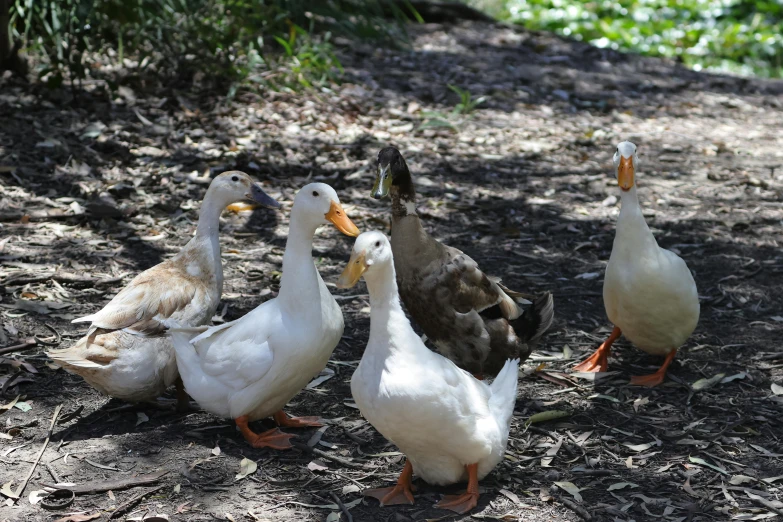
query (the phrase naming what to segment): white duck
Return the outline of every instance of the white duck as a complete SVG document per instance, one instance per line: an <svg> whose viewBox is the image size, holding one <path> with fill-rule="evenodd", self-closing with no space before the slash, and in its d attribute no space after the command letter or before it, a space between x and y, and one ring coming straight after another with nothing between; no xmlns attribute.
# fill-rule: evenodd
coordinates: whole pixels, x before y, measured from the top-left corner
<svg viewBox="0 0 783 522"><path fill-rule="evenodd" d="M219 239L219 216L227 205L247 198L270 208L276 208L280 205L262 190L261 186L241 171L230 171L221 174L212 181L202 202L196 234L177 255L139 274L102 309L96 313L71 321L91 323L88 334L68 349L48 351L48 356L68 371L81 376L92 386L107 395L132 402L153 400L177 379L178 374L174 352L170 341L163 334L173 324L195 326L209 322L216 311L222 291L223 278ZM187 406L187 397L178 381L178 398L180 408Z"/></svg>
<svg viewBox="0 0 783 522"><path fill-rule="evenodd" d="M443 356L428 349L412 328L401 307L396 280L391 246L385 235L379 232L366 232L357 238L349 261L338 282L338 287L349 288L363 275L368 287L371 306L370 336L364 354L351 380L351 388L354 399L364 417L385 437L397 445L408 459L395 487L368 490L364 494L380 499L382 505L413 503L411 478L414 472L429 484L445 485L468 480L467 491L461 495L445 496L436 507L464 513L475 507L479 496L478 483L503 459L516 397L518 359L508 360L491 385L478 380Z"/></svg>
<svg viewBox="0 0 783 522"><path fill-rule="evenodd" d="M286 403L323 369L342 335L344 326L342 312L319 275L312 258L313 238L318 227L331 221L345 235L356 236L360 232L345 213L333 188L323 183L313 183L302 188L296 196L293 204L278 296L262 304L238 320L212 328L191 339L193 331L173 329L171 333L180 373L187 391L203 409L221 417L234 419L244 437L253 447L290 448L289 435L276 428L257 435L248 426L248 422L273 415L280 426L318 426L317 417L290 418L282 410Z"/></svg>
<svg viewBox="0 0 783 522"><path fill-rule="evenodd" d="M622 334L638 348L652 355L666 356L665 361L658 371L650 375L632 377L631 383L646 386L655 386L663 382L666 371L678 349L689 337L697 325L700 311L697 289L692 275L685 262L673 252L659 247L643 216L638 199L635 181L635 170L638 164L637 148L633 143L626 141L619 144L613 160L621 193L621 207L612 252L606 269L603 293L606 314L615 327L609 337L592 356L574 368L578 371L605 371L612 343Z"/></svg>

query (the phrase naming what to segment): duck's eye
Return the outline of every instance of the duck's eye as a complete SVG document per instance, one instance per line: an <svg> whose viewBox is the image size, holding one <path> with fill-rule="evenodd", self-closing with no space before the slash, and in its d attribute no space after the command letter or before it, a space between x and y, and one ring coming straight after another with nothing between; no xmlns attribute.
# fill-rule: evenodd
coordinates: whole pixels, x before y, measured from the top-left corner
<svg viewBox="0 0 783 522"><path fill-rule="evenodd" d="M318 197L319 195L318 191L313 191L312 194L314 197Z"/></svg>
<svg viewBox="0 0 783 522"><path fill-rule="evenodd" d="M376 249L378 247L380 247L381 243L380 245L380 241L377 241L375 244Z"/></svg>
<svg viewBox="0 0 783 522"><path fill-rule="evenodd" d="M232 181L237 182L239 180L238 176L234 175L236 176L232 176Z"/></svg>

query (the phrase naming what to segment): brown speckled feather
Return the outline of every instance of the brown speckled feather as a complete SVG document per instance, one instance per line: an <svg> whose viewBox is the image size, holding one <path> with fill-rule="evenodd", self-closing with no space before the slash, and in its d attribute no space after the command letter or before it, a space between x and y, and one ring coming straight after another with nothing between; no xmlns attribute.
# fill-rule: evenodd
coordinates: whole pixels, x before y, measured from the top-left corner
<svg viewBox="0 0 783 522"><path fill-rule="evenodd" d="M409 314L441 353L462 368L475 374L496 375L508 358L527 359L536 340L549 328L553 319L553 302L550 292L537 297L526 311L518 304L523 295L506 289L497 279L487 276L474 260L459 250L439 243L424 230L415 209L415 194L406 164L395 148L390 152L384 149L391 160L394 178L389 192L392 199L392 221L391 242L400 296ZM389 161L382 158L379 153L379 162Z"/></svg>

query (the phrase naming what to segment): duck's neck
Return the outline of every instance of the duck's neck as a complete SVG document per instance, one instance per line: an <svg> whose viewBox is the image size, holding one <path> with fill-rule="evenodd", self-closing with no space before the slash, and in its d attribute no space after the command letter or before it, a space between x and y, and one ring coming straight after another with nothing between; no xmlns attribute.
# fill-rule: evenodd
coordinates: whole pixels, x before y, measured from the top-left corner
<svg viewBox="0 0 783 522"><path fill-rule="evenodd" d="M312 258L313 238L318 225L310 225L302 222L294 212L291 219L288 238L284 255L280 288L278 298L289 312L304 311L304 305L310 302L320 302L320 292L319 277Z"/></svg>
<svg viewBox="0 0 783 522"><path fill-rule="evenodd" d="M202 202L200 210L196 234L176 257L182 258L186 257L190 258L194 256L206 262L206 266L213 270L219 293L222 292L223 275L219 239L219 218L227 203L218 200L214 192L208 190Z"/></svg>
<svg viewBox="0 0 783 522"><path fill-rule="evenodd" d="M620 247L631 252L637 252L641 249L658 246L645 220L639 203L636 186L635 185L627 191L621 191L621 208L616 227L615 248Z"/></svg>
<svg viewBox="0 0 783 522"><path fill-rule="evenodd" d="M408 350L413 349L413 343L405 342L406 332L415 335L405 315L400 302L393 263L388 262L377 266L377 269L370 274L364 274L369 293L371 309L370 338L367 349L376 357L385 358L401 350Z"/></svg>
<svg viewBox="0 0 783 522"><path fill-rule="evenodd" d="M393 221L398 220L409 215L416 215L416 195L409 169L403 159L401 165L393 167L398 169L389 192L392 202L392 213Z"/></svg>

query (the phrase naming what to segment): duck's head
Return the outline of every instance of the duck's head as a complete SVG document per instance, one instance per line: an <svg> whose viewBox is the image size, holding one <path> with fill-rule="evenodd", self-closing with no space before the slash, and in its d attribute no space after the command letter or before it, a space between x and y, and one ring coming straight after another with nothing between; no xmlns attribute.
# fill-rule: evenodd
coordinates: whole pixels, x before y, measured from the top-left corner
<svg viewBox="0 0 783 522"><path fill-rule="evenodd" d="M249 200L262 206L269 208L279 208L280 204L265 192L259 183L254 181L249 175L241 171L234 170L222 173L213 179L208 190L211 196L215 198L222 208L224 208L234 203Z"/></svg>
<svg viewBox="0 0 783 522"><path fill-rule="evenodd" d="M629 141L624 141L618 145L617 149L613 157L613 163L616 170L616 175L620 188L624 191L628 191L635 185L635 168L638 163L637 148L635 144Z"/></svg>
<svg viewBox="0 0 783 522"><path fill-rule="evenodd" d="M392 262L392 253L391 246L387 238L383 233L376 231L368 231L358 236L355 242L350 259L344 270L337 281L336 286L344 289L353 287L365 273L371 274L380 267Z"/></svg>
<svg viewBox="0 0 783 522"><path fill-rule="evenodd" d="M340 232L353 237L359 235L359 229L350 219L341 205L336 192L331 186L323 183L311 183L300 189L294 200L292 213L299 220L309 223L315 227L325 224L332 223Z"/></svg>
<svg viewBox="0 0 783 522"><path fill-rule="evenodd" d="M377 171L376 175L376 179L371 192L373 198L380 199L388 194L392 185L398 185L410 182L410 173L404 158L398 149L392 146L388 146L380 150L377 157L376 164Z"/></svg>

